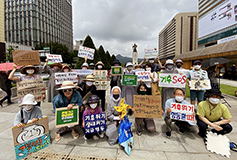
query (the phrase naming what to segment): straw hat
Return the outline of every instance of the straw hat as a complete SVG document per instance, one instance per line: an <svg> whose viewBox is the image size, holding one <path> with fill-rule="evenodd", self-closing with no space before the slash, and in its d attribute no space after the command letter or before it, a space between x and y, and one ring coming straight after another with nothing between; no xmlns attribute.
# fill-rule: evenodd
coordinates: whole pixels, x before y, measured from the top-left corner
<svg viewBox="0 0 237 160"><path fill-rule="evenodd" d="M60 63L54 63L50 65L51 69L53 66L59 66L57 67L62 68L62 64Z"/></svg>
<svg viewBox="0 0 237 160"><path fill-rule="evenodd" d="M30 94L26 94L28 95L25 95L22 102L19 106L21 107L23 105L36 105L37 103L35 99L34 95Z"/></svg>
<svg viewBox="0 0 237 160"><path fill-rule="evenodd" d="M82 81L93 81L94 83L95 79L94 81L94 76L92 75L88 75L85 77L87 78Z"/></svg>
<svg viewBox="0 0 237 160"><path fill-rule="evenodd" d="M99 61L96 63L96 66L99 65L105 66L104 65L102 61Z"/></svg>
<svg viewBox="0 0 237 160"><path fill-rule="evenodd" d="M74 86L73 81L66 81L62 82L62 84L60 88L56 89L57 90L61 90L68 89L75 88L75 84Z"/></svg>
<svg viewBox="0 0 237 160"><path fill-rule="evenodd" d="M26 69L31 68L33 68L35 70L34 74L37 74L39 71L40 70L36 67L32 65L27 65L23 67L20 72L23 74L27 74L26 71Z"/></svg>
<svg viewBox="0 0 237 160"><path fill-rule="evenodd" d="M63 65L62 68L62 70L67 67L67 69L68 67L71 72L71 67L70 69L69 65Z"/></svg>

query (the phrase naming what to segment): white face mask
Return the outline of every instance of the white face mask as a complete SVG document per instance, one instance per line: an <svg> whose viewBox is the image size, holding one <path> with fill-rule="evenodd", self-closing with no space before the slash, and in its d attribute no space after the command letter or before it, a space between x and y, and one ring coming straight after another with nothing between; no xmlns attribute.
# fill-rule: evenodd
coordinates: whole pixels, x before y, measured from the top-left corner
<svg viewBox="0 0 237 160"><path fill-rule="evenodd" d="M25 71L29 74L33 74L34 73L34 69L30 69Z"/></svg>
<svg viewBox="0 0 237 160"><path fill-rule="evenodd" d="M149 60L150 63L154 63L154 60Z"/></svg>
<svg viewBox="0 0 237 160"><path fill-rule="evenodd" d="M88 68L86 67L82 67L82 70L86 70Z"/></svg>
<svg viewBox="0 0 237 160"><path fill-rule="evenodd" d="M220 101L220 99L216 98L209 98L209 102L215 105L219 103Z"/></svg>
<svg viewBox="0 0 237 160"><path fill-rule="evenodd" d="M184 99L184 97L180 96L175 96L175 100L179 102L182 102Z"/></svg>
<svg viewBox="0 0 237 160"><path fill-rule="evenodd" d="M86 81L86 85L91 86L92 86L93 82L89 81Z"/></svg>
<svg viewBox="0 0 237 160"><path fill-rule="evenodd" d="M69 69L64 69L64 72L69 72Z"/></svg>
<svg viewBox="0 0 237 160"><path fill-rule="evenodd" d="M198 70L202 67L200 65L196 65L195 64L194 69Z"/></svg>
<svg viewBox="0 0 237 160"><path fill-rule="evenodd" d="M23 106L23 107L26 112L30 112L33 107L33 105L25 105L27 106Z"/></svg>
<svg viewBox="0 0 237 160"><path fill-rule="evenodd" d="M97 66L99 70L100 69L102 68L102 65L99 65Z"/></svg>
<svg viewBox="0 0 237 160"><path fill-rule="evenodd" d="M146 71L151 71L151 68L146 68Z"/></svg>
<svg viewBox="0 0 237 160"><path fill-rule="evenodd" d="M133 68L134 67L127 67L127 68L130 72Z"/></svg>
<svg viewBox="0 0 237 160"><path fill-rule="evenodd" d="M93 110L94 109L97 107L97 103L92 103L94 104L90 104L90 106Z"/></svg>

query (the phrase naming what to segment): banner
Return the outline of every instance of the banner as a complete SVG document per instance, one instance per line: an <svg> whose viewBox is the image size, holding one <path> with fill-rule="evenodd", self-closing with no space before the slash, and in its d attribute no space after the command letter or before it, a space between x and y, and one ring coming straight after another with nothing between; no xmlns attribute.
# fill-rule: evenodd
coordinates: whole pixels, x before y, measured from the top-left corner
<svg viewBox="0 0 237 160"><path fill-rule="evenodd" d="M157 48L151 48L149 49L144 49L145 54L145 58L149 59L150 58L154 58L154 59L158 56L158 52Z"/></svg>
<svg viewBox="0 0 237 160"><path fill-rule="evenodd" d="M185 88L186 82L186 78L187 76L183 74L182 75L178 74L161 73L160 73L159 76L159 87L163 87L178 88Z"/></svg>
<svg viewBox="0 0 237 160"><path fill-rule="evenodd" d="M111 69L111 74L114 76L118 75L122 75L122 67L120 66L112 66Z"/></svg>
<svg viewBox="0 0 237 160"><path fill-rule="evenodd" d="M139 118L162 118L162 113L161 100L161 96L143 95L133 95L133 106L135 110L134 113L134 117Z"/></svg>
<svg viewBox="0 0 237 160"><path fill-rule="evenodd" d="M63 62L62 57L61 55L51 54L46 54L46 56L48 60L48 62L54 62L56 63L61 62L59 63Z"/></svg>
<svg viewBox="0 0 237 160"><path fill-rule="evenodd" d="M108 86L108 81L95 81L94 84L95 85L97 90L107 90Z"/></svg>
<svg viewBox="0 0 237 160"><path fill-rule="evenodd" d="M78 82L77 77L77 73L75 72L57 72L56 71L55 76L56 81L55 79L55 85L61 85L63 81L74 81L72 82L76 83Z"/></svg>
<svg viewBox="0 0 237 160"><path fill-rule="evenodd" d="M71 110L67 110L67 107L60 108L56 108L55 119L55 127L58 128L66 126L71 126L78 125L79 123L79 108L78 106L74 106Z"/></svg>
<svg viewBox="0 0 237 160"><path fill-rule="evenodd" d="M208 79L201 80L195 79L191 79L193 80L189 81L189 85L191 86L190 90L210 90L211 88L210 80Z"/></svg>
<svg viewBox="0 0 237 160"><path fill-rule="evenodd" d="M150 77L151 73L150 71L137 71L135 72L137 76L137 80L140 81L141 80L145 82L151 82L152 81Z"/></svg>
<svg viewBox="0 0 237 160"><path fill-rule="evenodd" d="M15 149L16 158L17 160L21 159L34 152L36 152L50 145L50 138L48 122L48 117L47 117L40 119L36 122L32 123L28 123L25 125L21 127L13 127L12 130L13 137Z"/></svg>
<svg viewBox="0 0 237 160"><path fill-rule="evenodd" d="M94 59L94 55L95 49L87 48L89 47L80 46L79 48L78 57L86 58L92 60Z"/></svg>
<svg viewBox="0 0 237 160"><path fill-rule="evenodd" d="M22 65L40 65L40 61L39 52L35 50L14 50L12 51L13 61L14 63L19 66Z"/></svg>
<svg viewBox="0 0 237 160"><path fill-rule="evenodd" d="M137 75L123 75L122 78L122 85L136 86L137 84Z"/></svg>
<svg viewBox="0 0 237 160"><path fill-rule="evenodd" d="M99 114L85 115L84 119L85 121L85 134L95 133L100 132L102 132L106 130L106 119L105 121L106 116L105 113L101 113Z"/></svg>
<svg viewBox="0 0 237 160"><path fill-rule="evenodd" d="M194 114L193 116L194 109L194 105L190 105L177 103L171 103L171 109L170 118L176 120L191 122L194 122Z"/></svg>
<svg viewBox="0 0 237 160"><path fill-rule="evenodd" d="M75 72L76 72L77 75L89 75L93 74L93 70L89 69L73 69L70 71Z"/></svg>

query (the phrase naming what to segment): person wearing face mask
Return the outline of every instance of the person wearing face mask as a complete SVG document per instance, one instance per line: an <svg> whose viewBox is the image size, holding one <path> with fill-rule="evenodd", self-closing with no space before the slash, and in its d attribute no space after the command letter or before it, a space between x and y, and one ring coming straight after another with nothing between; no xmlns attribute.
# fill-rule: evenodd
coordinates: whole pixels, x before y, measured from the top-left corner
<svg viewBox="0 0 237 160"><path fill-rule="evenodd" d="M85 79L87 75L78 75L78 84L82 83L83 79ZM82 70L86 70L90 68L89 67L88 63L84 62L81 67Z"/></svg>
<svg viewBox="0 0 237 160"><path fill-rule="evenodd" d="M94 70L95 68L95 64L94 63L90 63L89 65L89 69Z"/></svg>
<svg viewBox="0 0 237 160"><path fill-rule="evenodd" d="M22 101L22 103L18 106L21 107L20 111L16 114L14 121L14 126L20 127L27 123L32 122L34 123L35 122L42 118L42 114L41 110L39 106L35 106L37 103L34 96L32 94L29 94L25 95Z"/></svg>
<svg viewBox="0 0 237 160"><path fill-rule="evenodd" d="M176 68L180 74L181 75L186 75L187 78L189 72L190 71L182 67L183 63L183 61L179 59L178 60L177 59L175 63L176 67ZM186 95L186 88L182 88L185 93Z"/></svg>
<svg viewBox="0 0 237 160"><path fill-rule="evenodd" d="M164 112L165 108L165 104L168 99L173 98L173 90L176 88L166 87L162 87L162 108ZM161 73L177 74L179 74L178 70L174 67L174 63L173 60L170 59L166 60L165 65L164 67L166 68L164 70L163 69Z"/></svg>
<svg viewBox="0 0 237 160"><path fill-rule="evenodd" d="M67 65L63 65L62 69L64 73L65 72L70 72L71 70L71 68Z"/></svg>
<svg viewBox="0 0 237 160"><path fill-rule="evenodd" d="M120 75L116 76L118 75L113 75L110 71L111 75L111 78L110 85L112 89L114 86L119 86L121 89L121 76ZM117 59L115 59L112 65L113 66L121 66L121 64L119 60Z"/></svg>
<svg viewBox="0 0 237 160"><path fill-rule="evenodd" d="M118 133L119 123L121 119L120 117L120 113L115 110L114 106L120 106L121 100L122 100L121 95L121 91L120 87L116 86L112 88L111 93L110 99L108 103L107 104L107 111L106 115L107 117L106 130L106 134L108 137L108 142L111 146L117 143L118 137ZM126 100L124 103L126 104Z"/></svg>
<svg viewBox="0 0 237 160"><path fill-rule="evenodd" d="M84 131L85 125L85 119L84 117L87 115L98 114L102 113L102 109L103 108L99 107L99 97L96 95L91 95L88 99L87 104L88 102L89 107L87 107L83 113L83 120L82 126L85 134L85 130ZM92 138L92 136L95 141L97 136L97 135L101 138L105 137L103 132L102 133L100 132L96 132L98 133L94 133L86 134L84 135L84 139L86 140Z"/></svg>
<svg viewBox="0 0 237 160"><path fill-rule="evenodd" d="M191 79L201 80L208 79L208 73L204 70L201 69L201 62L200 60L196 60L195 62L194 60L193 70L190 70L188 75L187 78L187 82L189 85L189 81L193 80ZM204 97L204 90L190 90L190 96L191 104L194 105L195 105L195 100L197 96L197 99L198 103L202 101L203 101ZM190 84L189 87L190 88L191 88Z"/></svg>
<svg viewBox="0 0 237 160"><path fill-rule="evenodd" d="M176 88L173 94L173 98L168 99L165 103L165 109L164 118L166 125L167 129L166 132L166 136L167 138L171 138L171 133L172 129L171 126L172 122L176 122L175 123L177 130L177 132L181 134L184 134L184 130L185 130L189 131L193 133L197 133L198 132L197 128L193 122L189 122L176 120L172 120L170 117L170 113L172 112L171 105L173 103L177 103L189 105L191 104L185 100L184 101L185 96L185 92L180 88ZM195 115L195 112L192 113Z"/></svg>
<svg viewBox="0 0 237 160"><path fill-rule="evenodd" d="M156 59L158 63L157 65L155 62L155 58L150 58L148 59L148 63L147 63L150 67L151 68L151 72L157 72L161 70L162 66L161 62L160 61L158 56L157 55ZM146 58L144 57L143 61L138 65L141 65L145 62ZM144 64L143 66L144 70L146 68L146 64Z"/></svg>
<svg viewBox="0 0 237 160"><path fill-rule="evenodd" d="M199 128L199 136L206 138L206 131L209 125L212 128L214 129L210 130L214 133L220 134L223 135L231 132L232 130L232 126L228 123L230 123L232 117L227 107L223 104L220 101L221 98L225 98L221 95L221 91L218 90L220 89L213 89L209 90L207 95L208 99L209 100L203 101L198 104L197 115L196 120L197 118L197 124Z"/></svg>

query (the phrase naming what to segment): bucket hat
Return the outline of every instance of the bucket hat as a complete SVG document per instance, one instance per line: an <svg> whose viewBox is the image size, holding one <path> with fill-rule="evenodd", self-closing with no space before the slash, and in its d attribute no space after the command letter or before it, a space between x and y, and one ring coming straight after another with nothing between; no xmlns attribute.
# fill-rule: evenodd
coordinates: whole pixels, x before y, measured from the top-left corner
<svg viewBox="0 0 237 160"><path fill-rule="evenodd" d="M56 89L57 90L61 90L68 89L75 88L75 84L74 86L73 81L66 81L62 82L62 84L60 88Z"/></svg>
<svg viewBox="0 0 237 160"><path fill-rule="evenodd" d="M23 99L21 104L19 105L20 107L24 105L36 105L37 103L35 99L34 95L30 94L26 94L28 95L25 95Z"/></svg>
<svg viewBox="0 0 237 160"><path fill-rule="evenodd" d="M33 68L35 70L34 74L37 74L39 71L40 70L36 67L32 65L27 65L23 67L20 72L23 74L27 74L26 71L26 69L31 68Z"/></svg>

